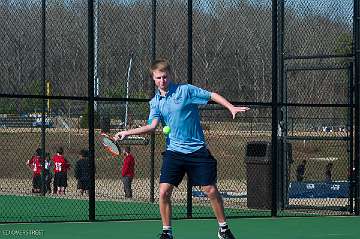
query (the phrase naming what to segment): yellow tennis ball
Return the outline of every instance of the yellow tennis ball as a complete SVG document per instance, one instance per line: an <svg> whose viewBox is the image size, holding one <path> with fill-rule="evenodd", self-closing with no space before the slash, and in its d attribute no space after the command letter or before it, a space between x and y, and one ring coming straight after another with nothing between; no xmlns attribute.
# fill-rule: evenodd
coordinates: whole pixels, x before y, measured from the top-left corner
<svg viewBox="0 0 360 239"><path fill-rule="evenodd" d="M166 136L167 135L169 134L171 130L169 126L165 126L164 128L163 126L163 132Z"/></svg>

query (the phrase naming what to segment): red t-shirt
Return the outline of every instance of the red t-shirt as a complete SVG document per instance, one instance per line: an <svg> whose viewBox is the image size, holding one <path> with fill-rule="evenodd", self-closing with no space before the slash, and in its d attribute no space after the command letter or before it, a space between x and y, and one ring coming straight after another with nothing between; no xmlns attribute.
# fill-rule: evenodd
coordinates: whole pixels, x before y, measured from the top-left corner
<svg viewBox="0 0 360 239"><path fill-rule="evenodd" d="M54 173L63 172L67 172L67 171L70 167L70 165L66 160L63 155L57 154L55 155L54 155L52 159L54 163Z"/></svg>
<svg viewBox="0 0 360 239"><path fill-rule="evenodd" d="M124 159L124 163L122 169L122 176L134 177L135 173L134 170L135 166L135 162L134 157L130 154L128 154Z"/></svg>
<svg viewBox="0 0 360 239"><path fill-rule="evenodd" d="M30 168L31 168L33 172L33 176L41 175L42 168L41 163L41 157L39 156L35 156L35 155L29 160L28 164Z"/></svg>

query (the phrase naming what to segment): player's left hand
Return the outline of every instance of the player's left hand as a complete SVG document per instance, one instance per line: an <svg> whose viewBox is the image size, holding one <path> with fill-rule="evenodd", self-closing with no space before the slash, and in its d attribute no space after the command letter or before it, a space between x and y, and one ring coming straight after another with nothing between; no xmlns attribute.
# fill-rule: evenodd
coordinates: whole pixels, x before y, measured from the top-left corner
<svg viewBox="0 0 360 239"><path fill-rule="evenodd" d="M245 112L251 108L247 107L239 106L241 107L234 107L230 110L232 114L233 118L234 120L236 115L238 112Z"/></svg>

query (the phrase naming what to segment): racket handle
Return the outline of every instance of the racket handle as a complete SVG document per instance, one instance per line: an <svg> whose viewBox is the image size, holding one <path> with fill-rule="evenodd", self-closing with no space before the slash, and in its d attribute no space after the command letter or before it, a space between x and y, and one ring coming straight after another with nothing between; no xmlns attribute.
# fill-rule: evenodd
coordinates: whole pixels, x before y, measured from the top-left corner
<svg viewBox="0 0 360 239"><path fill-rule="evenodd" d="M116 141L116 144L119 145L147 145L149 142L149 140L145 138L141 137L129 137L125 138L126 139Z"/></svg>

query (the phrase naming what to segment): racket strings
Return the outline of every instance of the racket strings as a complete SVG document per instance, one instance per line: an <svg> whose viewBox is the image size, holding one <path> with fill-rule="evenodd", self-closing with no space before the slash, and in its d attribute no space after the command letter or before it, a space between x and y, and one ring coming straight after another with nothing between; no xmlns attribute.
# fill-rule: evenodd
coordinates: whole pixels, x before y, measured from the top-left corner
<svg viewBox="0 0 360 239"><path fill-rule="evenodd" d="M110 139L106 137L104 137L102 141L104 146L112 153L118 155L120 152L116 144Z"/></svg>

